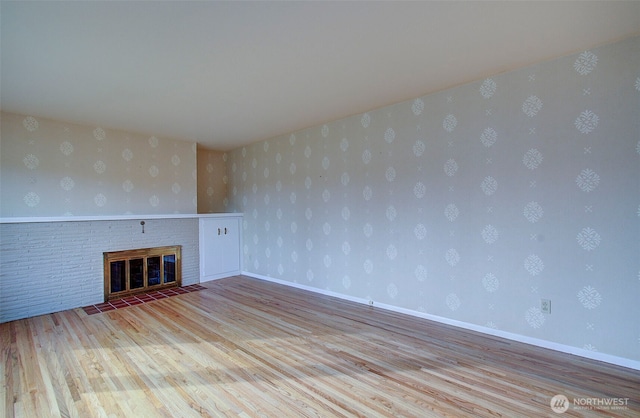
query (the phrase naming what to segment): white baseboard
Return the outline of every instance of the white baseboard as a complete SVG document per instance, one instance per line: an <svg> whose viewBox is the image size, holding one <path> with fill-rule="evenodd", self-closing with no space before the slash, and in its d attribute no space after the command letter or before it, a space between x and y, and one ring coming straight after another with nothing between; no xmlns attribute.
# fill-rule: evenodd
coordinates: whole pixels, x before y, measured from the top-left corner
<svg viewBox="0 0 640 418"><path fill-rule="evenodd" d="M583 349L554 342L513 333L438 316L395 306L376 302L375 307L383 309L429 320L477 332L556 351L570 354L593 360L600 361L636 370L640 370L640 361L637 361L625 358ZM242 275L262 280L276 283L316 293L362 304L369 305L370 301L365 299L346 295L336 292L321 289L301 284L243 271Z"/></svg>
<svg viewBox="0 0 640 418"><path fill-rule="evenodd" d="M202 283L210 281L217 280L242 274L239 270L237 271L229 272L212 275L206 276L201 276L199 282ZM201 268L201 272L203 270L202 266ZM248 273L247 276L249 276Z"/></svg>

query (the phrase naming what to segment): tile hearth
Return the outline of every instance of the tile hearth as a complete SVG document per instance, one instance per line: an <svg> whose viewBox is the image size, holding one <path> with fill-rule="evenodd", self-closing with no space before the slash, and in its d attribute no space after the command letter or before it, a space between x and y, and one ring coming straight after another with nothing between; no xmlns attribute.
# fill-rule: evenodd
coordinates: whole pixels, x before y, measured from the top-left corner
<svg viewBox="0 0 640 418"><path fill-rule="evenodd" d="M132 296L103 303L87 306L82 308L87 315L91 315L128 307L183 294L189 293L206 289L205 287L198 284L168 289Z"/></svg>

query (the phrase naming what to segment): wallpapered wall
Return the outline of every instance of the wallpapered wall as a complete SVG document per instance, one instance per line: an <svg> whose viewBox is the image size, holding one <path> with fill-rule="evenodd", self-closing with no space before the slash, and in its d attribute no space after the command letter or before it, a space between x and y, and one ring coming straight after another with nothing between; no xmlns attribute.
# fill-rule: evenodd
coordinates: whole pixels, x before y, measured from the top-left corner
<svg viewBox="0 0 640 418"><path fill-rule="evenodd" d="M195 213L197 208L196 183L196 143L141 135L97 127L84 126L29 116L2 113L0 156L1 167L0 178L1 194L0 217L26 216L57 216Z"/></svg>
<svg viewBox="0 0 640 418"><path fill-rule="evenodd" d="M244 212L244 270L259 276L265 276L530 337L640 361L640 40L635 38L490 78L231 151L228 162L230 211ZM541 312L541 298L551 299L551 315Z"/></svg>
<svg viewBox="0 0 640 418"><path fill-rule="evenodd" d="M225 211L225 204L227 197L227 188L226 163L227 155L221 151L210 150L198 145L197 152L197 190L198 197L197 210L198 213L219 213Z"/></svg>

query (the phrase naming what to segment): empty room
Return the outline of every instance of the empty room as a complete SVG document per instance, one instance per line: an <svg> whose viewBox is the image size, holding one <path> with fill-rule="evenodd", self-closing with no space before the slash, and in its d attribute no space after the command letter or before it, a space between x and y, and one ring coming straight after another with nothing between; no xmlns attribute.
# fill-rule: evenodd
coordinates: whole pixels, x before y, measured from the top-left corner
<svg viewBox="0 0 640 418"><path fill-rule="evenodd" d="M632 1L308 1L0 1L0 417L443 417L640 417L640 2Z"/></svg>

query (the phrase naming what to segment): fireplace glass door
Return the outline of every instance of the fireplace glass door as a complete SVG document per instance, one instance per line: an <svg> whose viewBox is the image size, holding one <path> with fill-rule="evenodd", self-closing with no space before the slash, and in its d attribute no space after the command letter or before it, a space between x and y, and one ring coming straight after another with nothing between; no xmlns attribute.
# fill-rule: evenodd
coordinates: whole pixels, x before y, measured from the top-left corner
<svg viewBox="0 0 640 418"><path fill-rule="evenodd" d="M116 299L152 290L159 290L167 288L181 286L181 246L175 246L151 248L121 251L104 253L105 291L105 301Z"/></svg>
<svg viewBox="0 0 640 418"><path fill-rule="evenodd" d="M110 264L110 280L111 292L118 292L126 290L126 260L119 260L117 261L112 261Z"/></svg>
<svg viewBox="0 0 640 418"><path fill-rule="evenodd" d="M144 259L133 259L129 260L129 289L137 289L145 287L144 280L145 276L144 271Z"/></svg>
<svg viewBox="0 0 640 418"><path fill-rule="evenodd" d="M172 283L176 281L176 258L175 254L170 254L172 255L167 255L163 256L163 261L164 273L163 278L164 278L163 282L166 284L168 283Z"/></svg>

